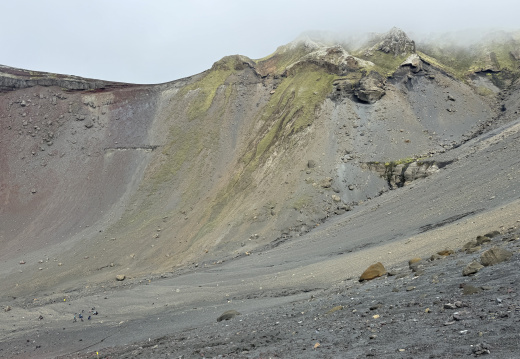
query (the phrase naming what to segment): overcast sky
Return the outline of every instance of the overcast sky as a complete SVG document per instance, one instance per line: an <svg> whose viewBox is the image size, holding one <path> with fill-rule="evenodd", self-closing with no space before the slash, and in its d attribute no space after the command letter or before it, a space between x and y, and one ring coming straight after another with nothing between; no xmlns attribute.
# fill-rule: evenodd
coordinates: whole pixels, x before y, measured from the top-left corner
<svg viewBox="0 0 520 359"><path fill-rule="evenodd" d="M81 0L0 0L2 19L0 23L0 64L33 70L61 73L108 80L138 83L159 83L173 80L201 72L211 67L212 63L226 55L241 54L254 59L263 57L275 51L277 47L293 40L305 31L317 30L348 34L360 32L385 32L395 25L409 34L452 31L482 27L493 28L520 29L520 2L516 0L496 0L492 1L466 0L405 1L381 0L360 1L340 0L261 0L257 1L205 0Z"/></svg>

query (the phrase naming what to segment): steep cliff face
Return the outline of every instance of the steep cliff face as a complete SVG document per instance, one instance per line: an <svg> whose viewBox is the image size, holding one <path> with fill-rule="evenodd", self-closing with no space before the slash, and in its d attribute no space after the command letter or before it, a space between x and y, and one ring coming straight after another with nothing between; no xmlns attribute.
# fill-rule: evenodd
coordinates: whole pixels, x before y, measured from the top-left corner
<svg viewBox="0 0 520 359"><path fill-rule="evenodd" d="M3 221L0 232L5 283L20 292L59 283L82 276L93 282L102 281L124 268L129 275L169 271L181 266L212 264L307 232L331 215L340 215L355 205L402 184L435 173L438 168L427 158L450 150L483 130L491 120L513 116L518 103L515 87L494 88L491 80L474 72L462 81L431 55L417 51L414 42L395 29L351 54L337 44L321 44L307 39L286 45L264 59L253 60L243 56L228 56L215 63L211 69L192 77L160 85L138 86L35 73L20 75L1 67L1 89L8 90L0 94L0 213ZM17 262L26 261L24 273L10 274ZM479 86L494 89L483 93Z"/></svg>

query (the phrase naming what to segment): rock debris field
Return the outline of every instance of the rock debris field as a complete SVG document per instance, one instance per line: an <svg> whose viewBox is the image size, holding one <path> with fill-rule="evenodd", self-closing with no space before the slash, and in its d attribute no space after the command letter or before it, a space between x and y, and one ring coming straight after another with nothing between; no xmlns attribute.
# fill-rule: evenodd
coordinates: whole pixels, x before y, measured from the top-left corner
<svg viewBox="0 0 520 359"><path fill-rule="evenodd" d="M60 358L192 358L459 358L483 356L487 358L517 358L520 344L520 307L518 269L520 245L518 228L511 228L504 233L492 232L469 242L458 251L440 251L429 258L412 258L409 266L386 269L387 273L374 279L361 282L356 278L345 281L333 288L305 293L307 298L291 302L286 305L258 311L252 308L242 313L231 310L219 317L209 318L205 325L178 333L125 346L108 348L95 352L67 355ZM478 270L468 274L468 267L475 266L474 262L479 264Z"/></svg>

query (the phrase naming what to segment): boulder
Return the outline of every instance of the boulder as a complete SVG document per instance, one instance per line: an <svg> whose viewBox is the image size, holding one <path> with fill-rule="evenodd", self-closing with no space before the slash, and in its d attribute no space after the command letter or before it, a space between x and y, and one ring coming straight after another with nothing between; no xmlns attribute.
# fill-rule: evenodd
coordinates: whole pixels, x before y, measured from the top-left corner
<svg viewBox="0 0 520 359"><path fill-rule="evenodd" d="M237 311L233 310L229 310L220 315L217 319L217 323L218 322L225 320L229 320L237 316L242 314Z"/></svg>
<svg viewBox="0 0 520 359"><path fill-rule="evenodd" d="M462 273L464 277L476 273L481 269L485 267L476 261L473 261L464 268Z"/></svg>
<svg viewBox="0 0 520 359"><path fill-rule="evenodd" d="M500 232L495 230L495 231L490 232L485 234L484 236L490 238L490 239L495 237L501 234L500 233Z"/></svg>
<svg viewBox="0 0 520 359"><path fill-rule="evenodd" d="M481 244L489 242L491 241L490 237L486 236L477 236L476 241L478 246L479 245L483 245Z"/></svg>
<svg viewBox="0 0 520 359"><path fill-rule="evenodd" d="M382 263L378 262L370 266L364 271L360 277L359 281L361 282L367 280L371 280L375 278L379 277L387 273L387 272Z"/></svg>
<svg viewBox="0 0 520 359"><path fill-rule="evenodd" d="M415 73L420 71L422 68L422 63L420 58L416 53L412 53L401 65L401 67L405 66L409 66L411 70Z"/></svg>
<svg viewBox="0 0 520 359"><path fill-rule="evenodd" d="M512 257L513 253L507 250L498 247L494 247L481 254L480 261L484 266L490 266L502 262L509 260Z"/></svg>
<svg viewBox="0 0 520 359"><path fill-rule="evenodd" d="M437 252L438 255L443 256L448 256L454 253L454 251L450 249L445 249L447 250L444 250Z"/></svg>
<svg viewBox="0 0 520 359"><path fill-rule="evenodd" d="M382 96L386 93L384 88L385 86L384 79L378 72L371 71L368 76L363 77L359 82L356 89L355 94L360 101L372 104L379 100Z"/></svg>
<svg viewBox="0 0 520 359"><path fill-rule="evenodd" d="M416 263L420 262L422 259L420 257L416 257L409 260L409 266L411 266Z"/></svg>
<svg viewBox="0 0 520 359"><path fill-rule="evenodd" d="M478 246L476 239L473 239L464 244L462 248L465 250L469 250L470 249Z"/></svg>

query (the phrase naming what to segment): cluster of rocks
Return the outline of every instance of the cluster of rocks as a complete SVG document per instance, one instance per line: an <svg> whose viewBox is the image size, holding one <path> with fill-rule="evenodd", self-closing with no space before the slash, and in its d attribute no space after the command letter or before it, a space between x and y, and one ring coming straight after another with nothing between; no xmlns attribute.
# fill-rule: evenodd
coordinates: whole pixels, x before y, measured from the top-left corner
<svg viewBox="0 0 520 359"><path fill-rule="evenodd" d="M510 260L496 264L486 275L462 276L459 269L466 256L479 256L478 252L468 253L463 249L457 251L442 249L426 259L412 258L405 269L400 267L387 270L382 263L376 263L365 271L358 280L348 280L331 288L313 292L305 299L292 301L287 305L261 309L243 306L243 302L235 298L229 298L230 305L235 304L242 314L235 310L229 310L216 317L209 318L206 325L183 332L121 347L107 348L99 351L100 356L113 358L136 357L161 357L252 358L274 357L279 358L344 357L346 353L353 358L380 357L384 358L423 357L431 358L476 357L483 355L499 358L518 358L518 339L520 303L518 295L516 265L519 248L517 229L495 236L485 243L514 253ZM93 353L78 354L74 357L89 358ZM479 288L476 292L467 289Z"/></svg>

